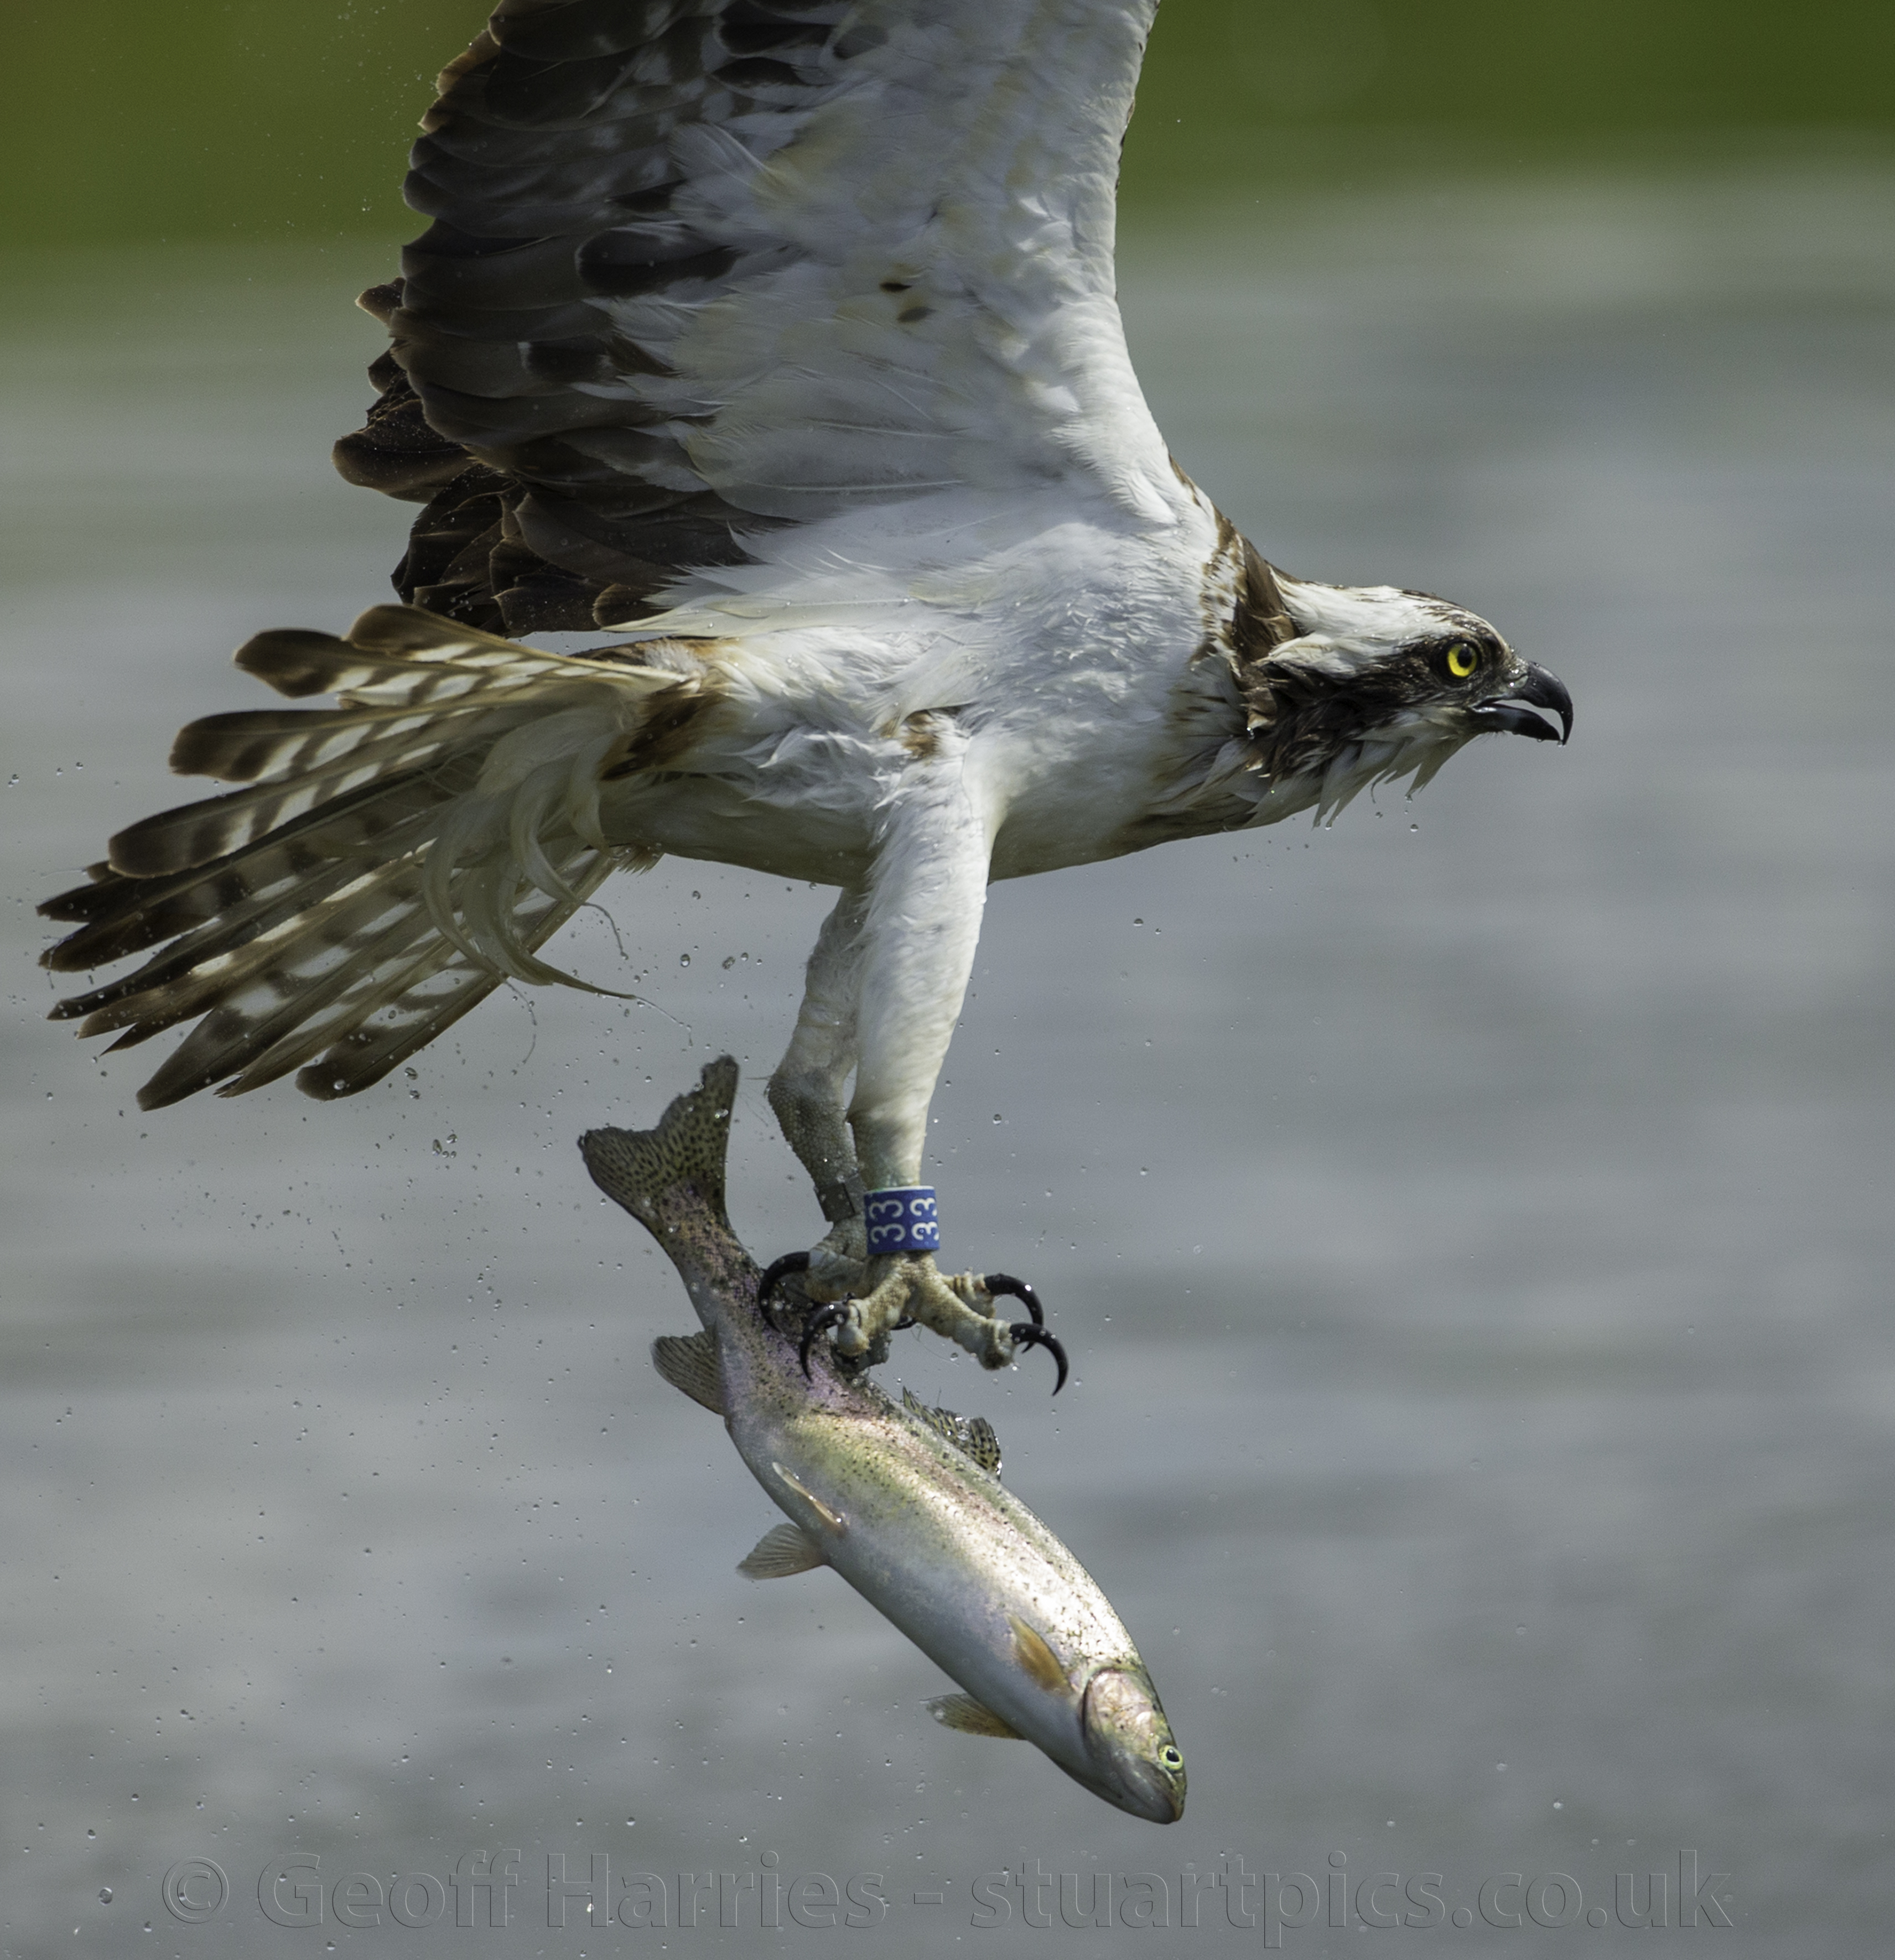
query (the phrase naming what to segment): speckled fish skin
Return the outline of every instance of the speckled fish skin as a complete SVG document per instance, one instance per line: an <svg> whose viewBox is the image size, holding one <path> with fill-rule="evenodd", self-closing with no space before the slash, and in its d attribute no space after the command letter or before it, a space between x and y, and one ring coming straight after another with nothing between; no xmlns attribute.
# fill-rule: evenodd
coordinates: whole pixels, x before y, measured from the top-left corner
<svg viewBox="0 0 1895 1960"><path fill-rule="evenodd" d="M1164 1824L1182 1816L1186 1785L1182 1760L1145 1667L1122 1621L1079 1561L991 1473L862 1375L840 1373L824 1343L814 1348L806 1378L793 1339L772 1328L756 1306L760 1272L729 1227L725 1205L724 1158L737 1068L728 1057L705 1068L699 1090L675 1101L654 1131L592 1131L580 1141L588 1169L602 1190L650 1229L677 1268L704 1326L715 1338L725 1424L742 1458L767 1493L834 1569L974 1698L1090 1790L1132 1814Z"/></svg>

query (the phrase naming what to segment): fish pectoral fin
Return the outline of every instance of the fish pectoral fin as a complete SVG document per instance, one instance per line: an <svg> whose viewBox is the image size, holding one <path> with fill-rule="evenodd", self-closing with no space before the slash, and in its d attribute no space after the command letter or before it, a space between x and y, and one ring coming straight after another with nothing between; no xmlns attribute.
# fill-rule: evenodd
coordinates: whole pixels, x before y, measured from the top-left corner
<svg viewBox="0 0 1895 1960"><path fill-rule="evenodd" d="M769 1530L735 1569L747 1579L759 1580L791 1576L827 1564L822 1548L796 1524L785 1521Z"/></svg>
<svg viewBox="0 0 1895 1960"><path fill-rule="evenodd" d="M659 1335L652 1344L651 1357L655 1369L667 1382L720 1417L725 1413L716 1339L708 1329L689 1336Z"/></svg>
<svg viewBox="0 0 1895 1960"><path fill-rule="evenodd" d="M772 1470L783 1484L804 1500L826 1526L839 1535L847 1530L846 1518L822 1500L809 1487L781 1463L772 1461Z"/></svg>
<svg viewBox="0 0 1895 1960"><path fill-rule="evenodd" d="M1039 1631L1016 1615L1008 1615L1013 1637L1015 1659L1026 1674L1043 1688L1056 1693L1067 1685L1065 1670L1046 1640Z"/></svg>
<svg viewBox="0 0 1895 1960"><path fill-rule="evenodd" d="M964 1418L944 1407L928 1407L904 1386L902 1406L919 1421L989 1472L998 1475L1002 1466L1002 1450L992 1424L984 1417Z"/></svg>
<svg viewBox="0 0 1895 1960"><path fill-rule="evenodd" d="M944 1726L962 1732L1008 1739L1022 1739L1018 1731L978 1700L964 1692L929 1699L925 1704L933 1717Z"/></svg>

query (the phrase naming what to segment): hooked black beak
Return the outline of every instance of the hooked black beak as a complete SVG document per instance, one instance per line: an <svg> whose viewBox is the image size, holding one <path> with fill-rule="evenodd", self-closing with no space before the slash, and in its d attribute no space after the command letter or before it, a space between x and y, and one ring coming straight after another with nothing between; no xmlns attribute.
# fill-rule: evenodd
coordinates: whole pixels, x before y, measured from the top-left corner
<svg viewBox="0 0 1895 1960"><path fill-rule="evenodd" d="M1574 719L1573 702L1565 686L1549 670L1530 661L1527 665L1527 679L1503 700L1487 703L1470 711L1479 732L1498 731L1511 732L1539 740L1557 740L1562 746L1569 737ZM1558 717L1560 726L1557 733L1550 723L1533 709L1542 709Z"/></svg>

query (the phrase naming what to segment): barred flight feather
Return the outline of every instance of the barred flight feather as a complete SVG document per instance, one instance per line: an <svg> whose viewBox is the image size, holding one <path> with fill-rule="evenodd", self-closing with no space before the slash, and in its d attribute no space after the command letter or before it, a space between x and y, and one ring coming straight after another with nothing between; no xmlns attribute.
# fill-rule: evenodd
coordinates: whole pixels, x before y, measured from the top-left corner
<svg viewBox="0 0 1895 1960"><path fill-rule="evenodd" d="M412 157L405 199L434 222L403 253L401 275L361 299L390 333L367 425L336 445L336 465L350 480L424 505L394 581L405 598L508 631L588 627L653 616L731 569L772 563L797 527L974 485L1035 497L1053 485L1163 522L1181 508L1163 446L1133 382L1110 298L1113 182L1153 0L521 0L498 6L466 53L445 68Z"/></svg>
<svg viewBox="0 0 1895 1960"><path fill-rule="evenodd" d="M281 885L292 890L322 867L338 859L387 855L395 824L401 816L424 817L435 808L444 788L471 788L478 770L450 767L364 786L279 829L238 859L221 856L168 877L140 878L116 872L109 863L91 867L94 883L60 895L39 908L45 916L89 920L88 926L41 955L43 964L56 971L88 970L173 936L193 923L225 916L241 900Z"/></svg>
<svg viewBox="0 0 1895 1960"><path fill-rule="evenodd" d="M139 1040L190 1016L194 987L209 987L214 999L240 976L237 956L254 947L262 959L281 944L282 929L365 879L361 867L347 861L323 864L291 878L271 880L214 914L204 924L181 934L164 953L118 982L59 1004L53 1018L84 1018L80 1033L88 1036L136 1024Z"/></svg>
<svg viewBox="0 0 1895 1960"><path fill-rule="evenodd" d="M600 774L650 727L668 728L700 686L688 648L661 642L571 657L541 653L409 608L381 606L362 616L345 638L298 631L262 634L239 651L239 665L292 697L333 692L339 705L218 715L183 730L172 752L175 769L250 786L154 816L119 833L89 883L46 902L42 914L78 924L42 962L68 972L160 948L132 974L59 1003L53 1017L79 1020L81 1035L116 1033L123 1048L195 1018L198 1024L139 1093L141 1106L156 1109L208 1087L238 1094L300 1069L299 1087L324 1099L365 1089L508 979L606 991L562 972L537 955L616 865L648 865L656 854L607 842L599 816Z"/></svg>

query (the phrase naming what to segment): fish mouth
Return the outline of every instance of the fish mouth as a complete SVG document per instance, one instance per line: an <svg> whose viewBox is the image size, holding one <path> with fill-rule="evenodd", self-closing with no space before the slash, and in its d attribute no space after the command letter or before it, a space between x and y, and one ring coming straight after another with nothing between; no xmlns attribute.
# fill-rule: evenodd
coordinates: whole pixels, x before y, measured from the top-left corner
<svg viewBox="0 0 1895 1960"><path fill-rule="evenodd" d="M1510 732L1538 740L1555 740L1563 746L1569 738L1574 720L1574 705L1569 692L1556 675L1536 663L1524 663L1524 679L1500 695L1468 711L1476 732ZM1557 715L1559 724L1557 731L1545 715Z"/></svg>
<svg viewBox="0 0 1895 1960"><path fill-rule="evenodd" d="M1117 1807L1148 1821L1167 1825L1182 1818L1187 1787L1183 1761L1151 1684L1142 1675L1114 1668L1102 1670L1088 1684L1082 1702L1081 1723L1087 1752L1097 1774L1091 1787Z"/></svg>

